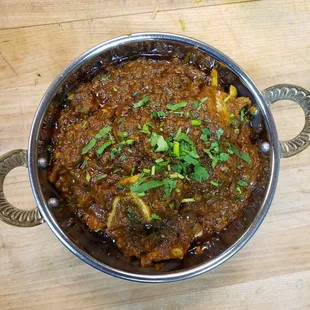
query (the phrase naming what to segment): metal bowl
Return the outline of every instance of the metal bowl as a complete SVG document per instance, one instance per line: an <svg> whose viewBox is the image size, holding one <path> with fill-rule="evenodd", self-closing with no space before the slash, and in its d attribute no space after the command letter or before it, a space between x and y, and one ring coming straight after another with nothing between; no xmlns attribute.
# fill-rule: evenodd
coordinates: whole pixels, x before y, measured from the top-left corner
<svg viewBox="0 0 310 310"><path fill-rule="evenodd" d="M214 48L202 42L182 36L164 33L140 33L117 38L98 45L76 59L56 77L43 97L35 115L30 135L28 150L14 150L3 155L0 159L0 219L9 224L17 226L30 227L46 222L57 237L68 249L85 262L101 271L120 278L142 282L166 282L187 279L212 269L227 260L245 245L261 224L271 204L277 184L280 158L296 155L310 144L310 93L304 89L293 85L277 85L261 91L241 68L229 58ZM258 107L258 111L254 118L253 125L259 139L259 144L264 155L264 164L265 174L240 217L227 228L203 244L203 255L192 255L190 251L182 260L173 260L166 262L161 270L157 271L153 268L142 268L137 260L124 257L113 244L106 241L103 236L92 232L63 208L59 195L47 180L48 153L47 148L55 121L64 97L77 83L107 64L123 60L129 60L138 56L175 57L189 57L192 63L203 68L216 67L222 82L236 86L240 95L250 97L252 103ZM281 99L288 99L294 101L302 107L305 113L305 126L298 136L289 141L279 142L276 127L268 106ZM18 166L28 167L31 185L38 207L29 211L20 210L11 205L6 199L3 192L4 179L8 172Z"/></svg>

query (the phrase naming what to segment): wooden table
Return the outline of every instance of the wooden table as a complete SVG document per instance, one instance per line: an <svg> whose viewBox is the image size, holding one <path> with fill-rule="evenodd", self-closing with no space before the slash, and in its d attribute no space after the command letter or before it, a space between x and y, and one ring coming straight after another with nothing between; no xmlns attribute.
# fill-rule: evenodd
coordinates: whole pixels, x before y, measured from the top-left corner
<svg viewBox="0 0 310 310"><path fill-rule="evenodd" d="M74 58L89 48L101 42L123 34L146 31L165 31L187 35L211 44L231 57L244 68L262 89L278 83L293 83L310 89L310 0L202 0L151 0L147 1L121 0L0 0L0 153L17 148L26 148L30 126L34 113L43 94L56 75ZM253 238L237 255L215 270L193 279L178 283L153 285L132 283L108 276L93 269L76 258L59 242L46 225L28 229L16 228L0 223L0 309L171 309L310 309L310 148L297 156L281 161L281 171L277 192L271 208L262 226ZM303 114L295 104L279 103L272 107L281 138L292 138L303 127ZM11 202L21 208L29 208L34 206L26 169L20 168L13 171L6 180L6 193ZM184 21L183 30L179 19Z"/></svg>

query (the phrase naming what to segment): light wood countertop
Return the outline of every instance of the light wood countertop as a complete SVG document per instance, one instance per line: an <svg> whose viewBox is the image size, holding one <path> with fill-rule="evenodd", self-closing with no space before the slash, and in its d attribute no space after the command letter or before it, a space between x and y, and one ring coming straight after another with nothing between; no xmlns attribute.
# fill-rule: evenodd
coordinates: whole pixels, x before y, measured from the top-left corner
<svg viewBox="0 0 310 310"><path fill-rule="evenodd" d="M190 36L214 46L235 60L248 73L261 89L280 83L296 84L310 90L310 0L174 0L125 0L0 0L0 155L12 149L27 148L28 136L33 116L41 98L51 82L62 69L77 56L92 46L117 36L137 32L156 31L171 32ZM217 269L193 279L171 284L139 284L117 279L99 272L82 262L67 250L56 238L46 224L31 228L19 228L0 223L0 310L19 309L159 309L230 309L310 309L310 147L303 152L292 158L281 160L281 169L277 192L270 210L260 229L245 247L236 255ZM18 168L10 173L5 182L5 192L12 203L21 208L32 208L35 204L30 188L26 169ZM303 114L296 104L278 103L272 107L281 139L291 138L303 127ZM179 19L184 20L185 28L183 32Z"/></svg>

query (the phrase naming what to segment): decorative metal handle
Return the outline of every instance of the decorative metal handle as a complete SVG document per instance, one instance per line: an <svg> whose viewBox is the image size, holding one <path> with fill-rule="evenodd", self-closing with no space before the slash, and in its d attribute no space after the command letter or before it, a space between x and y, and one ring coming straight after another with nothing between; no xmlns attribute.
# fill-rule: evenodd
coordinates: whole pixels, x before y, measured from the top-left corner
<svg viewBox="0 0 310 310"><path fill-rule="evenodd" d="M0 157L0 220L7 223L15 226L26 227L30 227L38 225L43 223L44 221L37 207L31 210L21 210L17 208L12 205L7 201L3 190L4 180L7 174L13 169L17 167L23 166L27 168L27 150L14 150L7 153Z"/></svg>
<svg viewBox="0 0 310 310"><path fill-rule="evenodd" d="M310 92L300 87L294 85L286 84L280 84L268 88L264 90L264 93L268 104L270 105L280 100L291 100L295 102L301 106L305 114L305 124L301 132L297 136L290 140L284 141L280 141L281 151L281 157L285 158L293 156L297 154L302 151L309 146L310 142Z"/></svg>

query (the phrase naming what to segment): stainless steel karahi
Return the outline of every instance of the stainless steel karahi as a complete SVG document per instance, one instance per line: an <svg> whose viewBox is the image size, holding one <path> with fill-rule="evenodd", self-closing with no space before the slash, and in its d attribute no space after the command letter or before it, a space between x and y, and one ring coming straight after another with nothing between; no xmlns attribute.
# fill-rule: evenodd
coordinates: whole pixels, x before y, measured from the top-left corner
<svg viewBox="0 0 310 310"><path fill-rule="evenodd" d="M214 48L202 42L179 35L163 33L139 33L121 37L99 44L76 59L56 77L43 97L35 115L30 135L28 150L13 150L0 157L0 219L8 224L24 227L31 227L46 222L61 242L80 259L101 271L120 278L142 282L166 282L187 279L212 269L227 260L245 245L261 224L271 204L278 181L280 158L293 156L305 149L310 143L310 92L300 87L286 84L273 86L261 91L241 68L229 58ZM266 175L253 194L249 204L239 218L225 230L204 244L204 254L196 256L188 253L182 261L168 261L159 272L152 268L141 268L137 261L126 258L112 245L108 243L99 235L88 230L86 226L67 213L57 192L47 181L48 154L47 149L51 133L51 128L57 118L57 113L64 97L78 81L93 73L99 68L112 62L134 58L142 55L167 57L174 56L183 57L187 55L193 63L202 67L217 66L221 79L226 83L230 83L236 86L240 95L249 97L258 108L252 124L259 138L259 145L268 159L264 164ZM270 104L283 99L292 100L301 106L305 114L305 126L297 137L285 142L279 142L274 121L269 109ZM4 179L8 172L18 166L28 167L32 190L38 207L29 211L17 209L7 201L3 192Z"/></svg>

